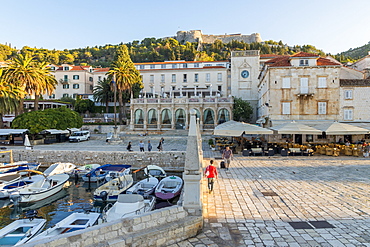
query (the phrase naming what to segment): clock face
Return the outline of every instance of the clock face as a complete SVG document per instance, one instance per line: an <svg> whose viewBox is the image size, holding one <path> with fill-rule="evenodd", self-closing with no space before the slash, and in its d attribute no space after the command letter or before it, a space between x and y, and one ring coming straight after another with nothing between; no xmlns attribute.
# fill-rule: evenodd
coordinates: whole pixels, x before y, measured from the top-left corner
<svg viewBox="0 0 370 247"><path fill-rule="evenodd" d="M244 78L248 78L249 76L249 72L246 70L244 70L241 72L241 76Z"/></svg>

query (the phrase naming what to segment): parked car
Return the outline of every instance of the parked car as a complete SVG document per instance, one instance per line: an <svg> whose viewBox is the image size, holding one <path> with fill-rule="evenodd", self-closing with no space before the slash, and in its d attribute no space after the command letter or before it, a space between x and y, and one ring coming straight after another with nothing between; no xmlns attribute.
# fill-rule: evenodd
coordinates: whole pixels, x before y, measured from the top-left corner
<svg viewBox="0 0 370 247"><path fill-rule="evenodd" d="M72 133L70 137L69 136L69 141L72 142L76 142L85 141L89 140L90 136L90 132L88 131L79 131Z"/></svg>

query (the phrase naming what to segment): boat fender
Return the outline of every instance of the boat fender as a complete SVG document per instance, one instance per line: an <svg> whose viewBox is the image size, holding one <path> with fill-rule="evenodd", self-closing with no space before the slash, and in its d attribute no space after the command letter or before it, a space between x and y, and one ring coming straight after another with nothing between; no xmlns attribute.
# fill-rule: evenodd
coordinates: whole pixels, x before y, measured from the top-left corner
<svg viewBox="0 0 370 247"><path fill-rule="evenodd" d="M100 192L100 196L104 202L105 201L106 201L108 196L108 192L106 191L102 191Z"/></svg>

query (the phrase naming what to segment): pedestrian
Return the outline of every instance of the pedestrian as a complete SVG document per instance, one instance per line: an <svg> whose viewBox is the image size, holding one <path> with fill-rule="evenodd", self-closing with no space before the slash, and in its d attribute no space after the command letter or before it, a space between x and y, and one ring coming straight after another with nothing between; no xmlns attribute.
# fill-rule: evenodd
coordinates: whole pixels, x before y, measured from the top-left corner
<svg viewBox="0 0 370 247"><path fill-rule="evenodd" d="M150 140L148 140L148 151L150 152L152 149L152 143L151 145Z"/></svg>
<svg viewBox="0 0 370 247"><path fill-rule="evenodd" d="M218 179L218 172L216 166L214 166L214 160L210 160L210 165L207 166L205 170L204 176L207 177L208 181L208 186L209 192L210 194L213 190L213 186L214 186L215 179Z"/></svg>
<svg viewBox="0 0 370 247"><path fill-rule="evenodd" d="M163 151L163 148L162 139L161 139L157 147L158 151Z"/></svg>
<svg viewBox="0 0 370 247"><path fill-rule="evenodd" d="M127 151L130 151L128 152L133 151L132 149L132 145L130 141L127 146Z"/></svg>
<svg viewBox="0 0 370 247"><path fill-rule="evenodd" d="M233 154L231 149L227 146L223 152L222 156L222 159L226 160L225 161L225 166L226 170L229 170L229 168L231 161L233 157Z"/></svg>
<svg viewBox="0 0 370 247"><path fill-rule="evenodd" d="M161 140L160 140L162 144L164 143L164 139L165 138L161 137Z"/></svg>
<svg viewBox="0 0 370 247"><path fill-rule="evenodd" d="M144 152L145 151L144 148L144 144L142 140L139 142L139 146L140 152Z"/></svg>

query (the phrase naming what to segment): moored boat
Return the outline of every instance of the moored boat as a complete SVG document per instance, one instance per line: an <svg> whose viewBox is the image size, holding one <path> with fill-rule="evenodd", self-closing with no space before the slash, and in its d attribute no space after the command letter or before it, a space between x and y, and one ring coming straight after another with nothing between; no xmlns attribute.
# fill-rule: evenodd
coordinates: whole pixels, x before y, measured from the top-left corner
<svg viewBox="0 0 370 247"><path fill-rule="evenodd" d="M157 178L153 177L149 177L147 178L142 180L135 184L126 191L126 194L134 194L149 195L153 193L154 193L154 191L159 182L159 181Z"/></svg>
<svg viewBox="0 0 370 247"><path fill-rule="evenodd" d="M70 163L67 163L59 162L57 163L52 164L42 173L45 174L47 176L51 176L57 174L70 173L74 170L76 166L74 164Z"/></svg>
<svg viewBox="0 0 370 247"><path fill-rule="evenodd" d="M133 179L131 174L127 175L123 175L111 180L104 184L98 187L94 192L94 200L99 201L116 201L118 197L118 195L122 193L132 186L133 182Z"/></svg>
<svg viewBox="0 0 370 247"><path fill-rule="evenodd" d="M155 204L155 196L148 196L144 198L142 195L136 194L120 194L118 197L117 202L113 204L108 204L105 209L103 209L102 215L103 221L108 222L123 218L139 215L152 210Z"/></svg>
<svg viewBox="0 0 370 247"><path fill-rule="evenodd" d="M183 185L183 181L180 177L176 176L169 176L167 177L162 179L159 183L155 190L155 196L158 198L165 200L171 199L180 194Z"/></svg>
<svg viewBox="0 0 370 247"><path fill-rule="evenodd" d="M115 165L111 164L105 164L107 165L100 166L86 174L87 175L82 176L82 179L86 182L90 181L91 182L99 182L105 179L108 174L112 172L119 173L127 173L126 169L128 169L132 166L128 165L120 164Z"/></svg>
<svg viewBox="0 0 370 247"><path fill-rule="evenodd" d="M24 188L31 185L32 184L44 179L44 176L42 175L31 175L33 176L24 177L9 183L5 183L1 185L0 186L0 199L9 198L9 194L19 189Z"/></svg>
<svg viewBox="0 0 370 247"><path fill-rule="evenodd" d="M85 229L92 226L96 224L100 216L100 213L94 213L84 212L86 213L75 212L65 218L56 224L55 226L48 229L38 235L31 240L30 242L32 242L47 238L51 238L57 236L61 234L67 233L83 229Z"/></svg>
<svg viewBox="0 0 370 247"><path fill-rule="evenodd" d="M151 177L162 178L166 177L166 173L163 168L159 167L161 166L153 165L149 165L145 167L144 170L145 175Z"/></svg>
<svg viewBox="0 0 370 247"><path fill-rule="evenodd" d="M0 230L0 246L15 246L23 244L27 242L38 233L42 230L46 223L45 219L34 218L36 213L31 212L31 215L28 215L29 218L21 219L14 221L10 224L1 229Z"/></svg>

